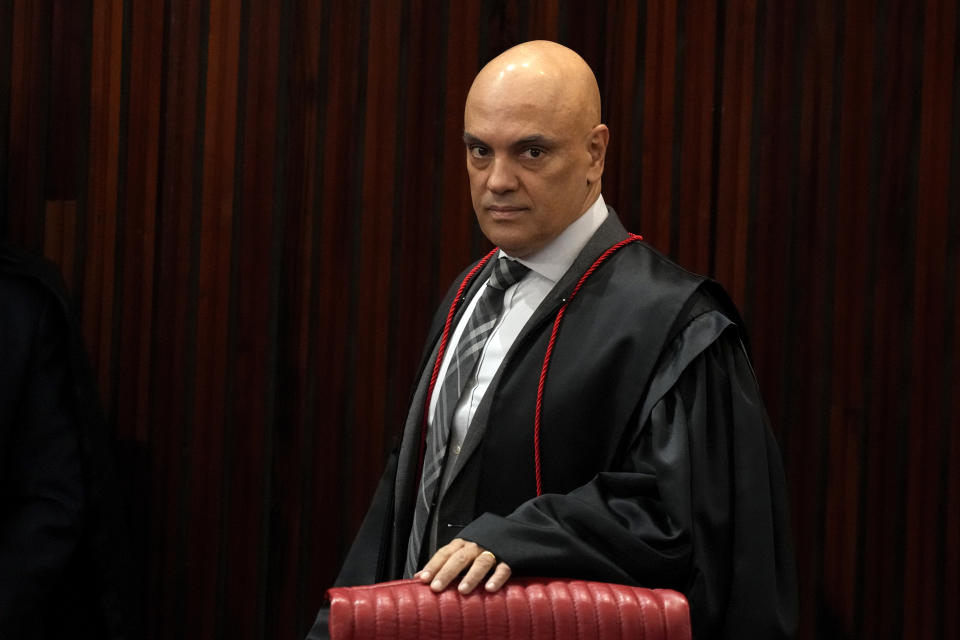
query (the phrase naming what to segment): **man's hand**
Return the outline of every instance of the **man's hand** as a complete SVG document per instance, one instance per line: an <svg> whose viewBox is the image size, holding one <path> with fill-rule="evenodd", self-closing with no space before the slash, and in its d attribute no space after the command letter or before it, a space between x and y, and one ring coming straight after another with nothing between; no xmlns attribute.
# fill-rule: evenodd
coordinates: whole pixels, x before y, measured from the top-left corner
<svg viewBox="0 0 960 640"><path fill-rule="evenodd" d="M487 592L495 592L503 586L511 575L511 569L505 562L498 562L494 554L474 543L457 538L438 550L424 568L413 576L425 583L430 583L431 590L438 592L446 588L454 578L469 567L465 576L460 580L458 591L463 594L469 594L492 570L493 573L484 585Z"/></svg>

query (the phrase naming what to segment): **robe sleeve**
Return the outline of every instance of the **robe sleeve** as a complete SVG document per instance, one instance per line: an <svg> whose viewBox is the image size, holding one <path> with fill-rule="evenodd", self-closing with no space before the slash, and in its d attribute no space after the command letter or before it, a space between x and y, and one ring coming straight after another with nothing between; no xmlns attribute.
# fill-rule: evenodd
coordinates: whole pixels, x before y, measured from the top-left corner
<svg viewBox="0 0 960 640"><path fill-rule="evenodd" d="M787 638L796 636L797 615L795 570L782 463L759 394L754 374L735 327L720 312L713 311L697 316L673 342L652 379L619 463L567 495L547 494L527 501L506 517L486 513L463 529L460 536L494 552L516 575L560 576L675 589L688 596L695 637Z"/></svg>

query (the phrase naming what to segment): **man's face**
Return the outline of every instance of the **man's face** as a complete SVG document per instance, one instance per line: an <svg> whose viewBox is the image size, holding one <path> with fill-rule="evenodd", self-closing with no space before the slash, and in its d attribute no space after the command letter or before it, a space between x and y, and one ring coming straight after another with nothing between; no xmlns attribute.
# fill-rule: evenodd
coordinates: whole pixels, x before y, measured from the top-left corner
<svg viewBox="0 0 960 640"><path fill-rule="evenodd" d="M523 257L538 250L555 238L591 205L598 185L588 186L592 162L590 147L591 130L574 111L555 102L532 86L525 90L471 92L465 111L464 141L473 204L481 229L488 239L512 256Z"/></svg>

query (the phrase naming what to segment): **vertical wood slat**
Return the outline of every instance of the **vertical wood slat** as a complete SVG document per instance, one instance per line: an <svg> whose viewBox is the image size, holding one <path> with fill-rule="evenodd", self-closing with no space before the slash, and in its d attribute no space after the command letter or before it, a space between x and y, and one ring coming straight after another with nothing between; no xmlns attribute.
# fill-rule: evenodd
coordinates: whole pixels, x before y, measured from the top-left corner
<svg viewBox="0 0 960 640"><path fill-rule="evenodd" d="M165 81L162 94L158 209L156 291L152 340L151 413L148 432L151 469L149 483L151 488L150 531L142 534L150 544L145 601L165 603L163 607L145 607L145 616L153 638L187 637L186 597L201 597L201 593L189 590L186 571L189 487L187 481L190 439L193 428L194 368L190 351L197 345L193 330L196 293L194 257L202 175L202 119L204 99L203 75L206 64L206 8L201 0L170 0L165 6L163 68Z"/></svg>
<svg viewBox="0 0 960 640"><path fill-rule="evenodd" d="M918 63L918 25L922 25L920 6L891 4L877 23L877 82L874 93L873 144L875 151L871 164L871 230L877 240L868 255L872 285L870 300L879 309L911 309L914 303L913 281L915 229L918 224L916 205L916 107L921 67ZM892 595L895 601L904 599L904 568L907 557L916 551L906 548L906 484L889 470L907 467L908 434L907 427L910 394L919 391L910 375L909 345L914 329L910 314L883 313L875 315L871 323L871 392L875 395L868 414L868 424L876 424L867 453L867 492L883 497L876 502L876 511L867 514L864 524L877 548L888 550L882 561L874 563L875 580L865 579L865 608L868 612L871 600L878 605ZM865 616L863 634L881 633L887 628L903 630L905 606L887 607L876 616Z"/></svg>
<svg viewBox="0 0 960 640"><path fill-rule="evenodd" d="M561 11L559 0L539 0L531 3L529 21L528 38L533 39L543 39L558 40Z"/></svg>
<svg viewBox="0 0 960 640"><path fill-rule="evenodd" d="M396 62L401 45L396 27L398 15L392 6L371 4L369 18L369 41L378 45L370 48L366 74L366 95L362 185L363 199L359 204L359 268L356 275L364 285L358 297L356 336L357 340L355 374L357 380L383 379L386 372L386 351L380 337L388 319L388 310L392 240L398 220L391 214L394 186L396 132L400 124L397 120L399 73ZM351 422L356 425L354 446L359 455L354 459L352 483L360 494L372 494L383 466L383 457L379 455L386 433L392 432L392 426L383 424L385 396L365 397L361 386L356 392ZM366 505L354 505L353 516L358 522L366 512Z"/></svg>
<svg viewBox="0 0 960 640"><path fill-rule="evenodd" d="M239 98L242 2L209 4L204 94L202 153L198 261L194 267L197 286L195 375L194 384L204 392L197 395L193 409L190 465L186 481L191 488L188 510L190 521L199 524L187 531L186 580L195 595L185 603L190 637L216 637L223 620L221 587L219 580L229 549L221 545L221 532L229 528L225 518L224 479L227 473L226 452L232 444L231 422L236 419L230 411L226 388L230 374L228 346L233 241ZM252 625L250 602L238 603L237 617L245 624ZM245 521L240 537L250 530L249 523Z"/></svg>
<svg viewBox="0 0 960 640"><path fill-rule="evenodd" d="M311 309L311 300L316 295L313 268L319 248L315 244L313 208L317 198L316 179L320 164L316 142L319 136L321 91L320 64L322 13L318 4L295 3L284 28L289 30L289 96L286 103L289 125L286 171L287 216L285 230L280 296L290 302L281 311L281 324L291 327L288 336L280 338L281 360L288 364L278 369L277 394L286 400L277 406L275 458L289 463L277 465L273 477L287 498L278 502L276 513L272 514L271 579L267 586L266 610L273 617L266 624L266 637L293 637L312 620L312 612L307 612L304 603L320 601L322 594L307 577L315 574L314 555L311 551L310 485L317 471L313 470L311 429L307 428L315 414L311 400L310 376L316 367L313 351L318 321Z"/></svg>
<svg viewBox="0 0 960 640"><path fill-rule="evenodd" d="M434 299L439 299L449 284L441 274L454 274L464 267L463 256L469 252L469 239L476 224L465 173L458 178L457 171L464 161L465 151L462 140L463 126L463 105L470 87L473 70L481 66L480 53L481 42L471 25L480 20L478 3L453 3L450 8L447 37L443 43L446 66L446 93L438 96L429 83L421 83L408 89L408 112L411 116L410 136L406 140L406 164L415 168L419 156L415 149L415 134L442 135L443 163L439 166L442 204L423 202L430 208L435 226L432 234L418 233L416 227L404 228L405 244L413 255L434 254L431 263L407 271L418 275L416 279L427 283ZM407 180L418 189L411 188L406 195L413 196L422 188L427 194L435 190L434 183L429 182L429 172L409 171ZM541 3L540 10L548 13L542 17L535 11L531 19L531 31L545 30L555 23L550 3ZM439 106L443 109L442 129L425 130L429 120L414 115ZM422 323L420 329L425 332L426 323L421 320L430 316L414 310L410 310L416 314L407 328L417 331L416 322ZM420 2L420 14L431 11L429 3ZM410 287L401 300L409 301L415 290ZM428 57L431 52L423 43L419 51ZM434 242L439 237L451 239L443 242Z"/></svg>
<svg viewBox="0 0 960 640"><path fill-rule="evenodd" d="M724 23L727 30L724 40L724 65L720 104L715 106L721 108L720 147L726 151L719 157L715 230L716 256L715 275L728 289L734 301L742 307L746 294L747 219L750 170L750 122L753 115L748 107L752 102L756 16L756 3L749 0L739 0L725 5Z"/></svg>
<svg viewBox="0 0 960 640"><path fill-rule="evenodd" d="M82 297L84 302L82 319L88 346L98 378L100 393L106 404L112 406L115 391L110 377L112 337L112 306L115 283L115 251L120 141L123 5L121 0L93 0L91 69L89 167L87 208L89 220L86 239L87 252Z"/></svg>
<svg viewBox="0 0 960 640"><path fill-rule="evenodd" d="M798 254L796 276L787 286L807 294L797 301L796 310L809 308L810 323L799 322L792 375L781 382L782 427L789 438L782 440L788 454L785 462L788 469L806 469L801 477L794 476L790 486L797 558L822 558L822 528L825 460L819 455L832 411L823 411L820 407L830 407L833 327L833 292L835 239L836 197L833 159L836 154L835 127L839 120L838 98L842 84L834 71L843 49L837 46L840 16L834 3L826 0L816 4L807 24L810 30L805 48L802 94L804 99L799 136L797 207L799 212L809 212L809 217L797 227L800 232L794 236ZM798 562L800 611L805 613L800 620L800 637L815 637L821 562ZM807 393L794 395L794 389L805 387ZM792 428L786 417L795 416Z"/></svg>
<svg viewBox="0 0 960 640"><path fill-rule="evenodd" d="M801 583L802 636L955 636L960 480L950 460L960 455L956 399L958 248L957 10L950 2L899 3L613 2L593 11L577 3L470 0L442 8L421 0L381 3L172 0L149 2L0 0L0 108L0 191L12 236L55 259L77 296L108 413L120 437L144 457L132 481L146 496L138 535L152 637L284 637L302 635L358 523L403 413L431 306L457 271L486 245L473 223L460 139L463 99L478 66L514 41L539 37L559 39L578 48L598 74L612 136L603 193L631 227L691 268L717 275L749 317L755 361L789 472Z"/></svg>
<svg viewBox="0 0 960 640"><path fill-rule="evenodd" d="M246 77L240 97L241 170L237 174L239 193L234 249L232 294L236 296L231 361L227 364L233 373L231 392L233 408L226 416L234 420L233 438L224 443L227 452L226 485L221 498L226 502L226 533L221 538L226 563L224 599L246 608L242 616L225 615L223 633L228 637L250 632L263 637L266 621L264 591L268 575L269 521L270 511L274 418L275 374L278 332L276 326L277 244L283 229L284 212L276 195L283 186L283 165L276 160L284 142L278 123L279 95L281 6L266 0L252 0L246 9L248 15L241 47L245 54ZM258 389L257 393L236 393L245 389Z"/></svg>
<svg viewBox="0 0 960 640"><path fill-rule="evenodd" d="M357 128L340 124L354 122L354 106L359 99L359 74L355 70L360 48L369 46L360 37L362 6L334 4L330 7L328 89L332 98L326 105L324 138L322 142L324 171L322 178L320 212L320 234L323 244L317 276L320 295L315 303L322 318L322 329L318 342L318 360L322 368L313 392L320 411L318 422L325 426L322 437L315 442L316 469L323 471L316 479L315 510L329 518L346 523L327 544L341 558L350 540L351 533L360 523L348 518L354 507L348 498L353 487L344 479L349 475L354 453L347 446L347 409L343 401L348 377L339 373L348 371L347 352L344 338L348 335L349 289L362 283L342 283L351 263L348 245L352 240L352 223L358 207L350 187L355 179L350 171ZM337 560L328 558L326 564L332 573L336 571Z"/></svg>
<svg viewBox="0 0 960 640"><path fill-rule="evenodd" d="M44 214L44 232L43 255L59 265L64 265L61 269L61 274L69 292L74 290L74 277L72 269L76 239L76 201L51 200L46 202L46 208Z"/></svg>
<svg viewBox="0 0 960 640"><path fill-rule="evenodd" d="M873 30L860 30L867 19L865 7L848 6L844 28L845 51L840 79L842 112L839 135L840 155L845 161L838 169L841 188L838 195L836 235L838 239L835 281L836 301L833 336L833 351L845 353L845 358L836 361L828 436L829 466L825 481L826 501L825 521L822 525L823 553L819 568L820 584L816 585L825 594L818 613L816 633L853 633L855 609L843 607L844 597L841 572L854 564L842 559L857 556L845 531L858 532L860 527L858 483L849 480L861 473L859 447L865 446L861 440L866 420L863 387L864 342L863 315L868 310L863 293L870 284L862 256L866 255L868 203L864 195L868 192L869 140L863 119L870 111L873 74L864 71L873 69Z"/></svg>
<svg viewBox="0 0 960 640"><path fill-rule="evenodd" d="M83 128L81 104L84 100L84 93L87 89L83 71L83 48L85 33L88 28L85 3L66 0L53 0L52 4L50 29L51 33L49 83L49 110L45 150L44 198L48 200L78 200L81 184L80 170L82 165L78 160L81 150L80 133Z"/></svg>
<svg viewBox="0 0 960 640"><path fill-rule="evenodd" d="M44 212L45 226L44 232L43 255L52 260L58 263L62 258L63 251L66 240L63 236L63 201L48 201Z"/></svg>
<svg viewBox="0 0 960 640"><path fill-rule="evenodd" d="M13 0L0 0L0 123L6 125L11 122L11 84L13 39L13 14L14 4ZM10 130L9 126L0 126L0 187L4 195L0 199L0 234L7 234L9 211L8 212L9 198L7 192L9 181L9 162Z"/></svg>
<svg viewBox="0 0 960 640"><path fill-rule="evenodd" d="M611 80L602 87L602 119L610 131L610 137L602 180L603 193L626 193L633 197L633 188L641 179L633 161L637 144L634 139L639 137L642 121L643 97L643 84L635 80L641 76L646 65L642 65L645 42L637 37L641 22L640 3L625 1L617 3L607 14L606 37L616 54L607 53L603 62L606 76ZM616 203L608 203L615 207L628 229L637 233L641 227L634 207L625 208Z"/></svg>
<svg viewBox="0 0 960 640"><path fill-rule="evenodd" d="M645 78L657 90L644 92L645 98L641 165L643 169L642 198L640 204L644 226L642 232L646 241L664 252L668 252L670 248L670 200L673 146L675 88L677 20L675 3L651 3L647 10L647 42Z"/></svg>
<svg viewBox="0 0 960 640"><path fill-rule="evenodd" d="M685 57L684 83L680 90L683 109L679 115L682 119L682 147L680 151L679 174L675 176L675 200L672 205L677 213L673 222L678 228L670 233L676 248L676 258L693 271L704 274L710 270L710 237L702 231L710 228L711 202L713 136L712 88L715 82L716 28L716 7L707 6L699 11L687 4L682 20L687 50ZM681 144L679 140L673 140L674 145Z"/></svg>
<svg viewBox="0 0 960 640"><path fill-rule="evenodd" d="M916 594L916 601L903 609L903 630L921 637L941 637L937 616L946 601L940 600L942 589L937 585L938 569L946 559L942 548L938 514L946 499L940 481L940 432L934 427L950 417L941 414L944 406L940 399L943 389L931 376L942 357L943 337L950 332L949 323L957 324L955 318L946 317L943 296L947 283L949 212L948 206L951 139L939 130L939 123L948 122L952 111L952 85L955 62L946 45L956 39L957 9L955 2L926 2L923 28L924 52L921 80L917 201L917 215L916 252L926 258L916 262L913 287L915 292L913 326L911 379L931 382L911 393L910 416L919 423L931 426L926 432L908 440L909 445L906 485L906 547L904 592Z"/></svg>
<svg viewBox="0 0 960 640"><path fill-rule="evenodd" d="M960 633L960 617L955 610L951 611L950 603L957 602L960 597L960 545L953 542L960 538L960 466L951 463L960 458L960 434L957 429L955 416L960 415L960 383L955 376L950 383L943 386L949 391L944 402L954 419L944 424L952 425L947 431L944 450L946 454L940 468L946 467L944 477L946 497L942 506L942 545L943 565L941 569L943 578L942 605L937 613L942 629L941 637L952 637ZM947 354L951 359L952 371L956 372L956 367L960 360L960 339L955 328L953 334L953 352ZM960 282L960 262L957 258L956 245L953 249L953 264L956 268L953 278L954 283ZM954 201L952 209L955 231L958 223L958 203ZM952 310L960 309L960 290L953 299Z"/></svg>
<svg viewBox="0 0 960 640"><path fill-rule="evenodd" d="M763 249L751 250L748 242L749 267L746 285L749 297L741 311L746 315L753 349L754 366L761 379L774 372L778 373L790 341L781 339L783 330L796 310L792 308L793 294L785 285L790 264L793 241L789 228L795 214L790 196L790 177L796 142L796 113L793 107L799 100L797 93L796 43L798 19L797 3L786 1L766 5L763 23L761 69L754 89L760 111L754 114L752 128L766 132L753 141L756 156L750 161L755 167L751 182L749 234L753 243L763 241ZM764 398L771 415L780 416L778 396ZM762 304L763 323L750 322Z"/></svg>
<svg viewBox="0 0 960 640"><path fill-rule="evenodd" d="M120 322L120 360L129 365L119 375L130 384L131 393L122 393L117 396L117 425L120 434L142 443L146 441L149 416L149 385L152 362L150 358L150 337L153 330L154 278L160 155L159 148L162 87L156 79L161 77L164 33L164 2L153 2L143 12L132 12L129 42L129 62L126 74L129 88L126 109L128 135L121 143L125 146L126 170L125 198L121 205L125 215L125 241L120 249L124 267L121 298L126 302L122 307Z"/></svg>
<svg viewBox="0 0 960 640"><path fill-rule="evenodd" d="M8 148L3 150L9 170L5 187L7 191L10 231L13 237L23 238L26 244L37 246L42 238L44 154L34 151L45 148L45 123L48 113L47 97L49 73L51 7L47 2L37 3L26 0L14 0L11 12L10 76L9 111Z"/></svg>
<svg viewBox="0 0 960 640"><path fill-rule="evenodd" d="M941 402L944 418L941 424L941 484L945 496L938 519L941 529L941 536L938 542L943 555L939 578L941 599L938 615L940 622L941 637L952 637L960 634L960 615L947 613L950 603L960 601L960 545L953 543L960 538L960 466L954 463L960 456L960 431L957 427L956 416L960 415L960 381L957 374L960 361L960 334L955 322L948 326L945 354L942 367ZM943 42L944 55L953 56L952 110L950 114L950 177L947 200L949 237L954 239L949 246L946 265L948 287L946 291L947 305L946 318L954 318L960 306L960 248L955 240L960 232L960 183L955 178L960 172L960 36L960 10L955 19L953 42Z"/></svg>

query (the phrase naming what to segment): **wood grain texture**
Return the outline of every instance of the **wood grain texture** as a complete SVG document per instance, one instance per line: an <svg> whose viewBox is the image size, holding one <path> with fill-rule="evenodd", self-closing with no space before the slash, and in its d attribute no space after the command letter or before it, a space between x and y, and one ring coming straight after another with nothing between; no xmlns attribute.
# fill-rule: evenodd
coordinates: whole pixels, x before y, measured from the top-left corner
<svg viewBox="0 0 960 640"><path fill-rule="evenodd" d="M432 309L458 271L490 247L473 221L461 139L463 102L475 71L507 46L533 38L557 39L579 50L597 74L611 136L603 195L631 229L690 269L717 277L740 306L751 334L754 363L788 472L800 584L801 638L957 636L960 560L960 325L960 12L950 0L631 1L507 0L428 1L254 0L0 0L0 231L57 262L75 299L109 419L118 436L133 520L147 638L282 638L303 636L361 520L388 451L395 445Z"/></svg>

